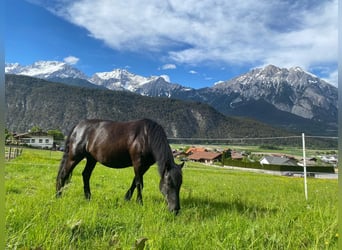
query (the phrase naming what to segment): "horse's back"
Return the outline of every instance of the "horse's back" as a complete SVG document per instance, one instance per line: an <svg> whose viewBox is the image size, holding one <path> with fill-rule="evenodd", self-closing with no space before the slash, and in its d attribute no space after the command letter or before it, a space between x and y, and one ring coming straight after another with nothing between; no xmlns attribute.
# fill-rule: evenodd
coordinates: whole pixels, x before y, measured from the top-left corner
<svg viewBox="0 0 342 250"><path fill-rule="evenodd" d="M126 167L132 165L132 157L139 153L140 154L144 153L145 155L150 157L150 154L147 143L147 124L152 121L146 119L142 120L127 122L116 122L108 120L91 119L81 121L73 130L72 134L75 144L74 151L83 152L88 155L90 155L96 160L107 166L115 168Z"/></svg>

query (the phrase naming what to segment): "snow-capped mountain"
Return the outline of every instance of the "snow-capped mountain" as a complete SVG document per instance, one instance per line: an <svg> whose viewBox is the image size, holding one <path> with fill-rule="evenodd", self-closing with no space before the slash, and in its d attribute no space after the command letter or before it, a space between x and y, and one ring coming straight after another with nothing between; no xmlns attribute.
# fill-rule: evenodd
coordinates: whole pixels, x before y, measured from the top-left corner
<svg viewBox="0 0 342 250"><path fill-rule="evenodd" d="M135 92L145 96L158 97L165 97L172 98L170 97L176 98L179 93L185 93L190 89L177 84L171 83L167 81L166 81L164 77L154 77L154 78L140 86L135 90Z"/></svg>
<svg viewBox="0 0 342 250"><path fill-rule="evenodd" d="M146 77L137 75L123 69L115 69L110 72L99 72L90 77L87 76L79 70L63 62L49 61L41 61L25 67L15 63L5 65L5 73L31 76L69 84L87 87L101 87L113 90L122 90L134 92L145 96L158 97L166 97L185 100L199 101L210 105L225 115L244 116L277 126L302 128L313 124L312 122L327 124L330 130L335 130L337 125L337 99L338 93L337 88L298 67L288 68L281 68L271 65L261 68L257 68L233 79L218 83L211 87L200 89L188 88L178 84L171 83L161 76Z"/></svg>
<svg viewBox="0 0 342 250"><path fill-rule="evenodd" d="M152 80L157 77L151 77L149 78L133 74L123 69L116 69L110 72L102 72L96 73L90 78L89 79L90 82L94 84L103 86L111 90L128 90L134 92L140 86Z"/></svg>
<svg viewBox="0 0 342 250"><path fill-rule="evenodd" d="M142 95L151 96L163 96L170 97L173 90L181 87L181 85L170 83L160 76L154 76L146 77L134 74L124 69L115 69L109 72L99 72L90 77L89 77L79 70L71 66L64 62L52 61L39 61L27 66L23 66L17 63L6 63L5 68L5 74L12 74L23 75L45 79L57 82L69 83L72 85L91 87L90 83L95 86L102 87L112 90L125 90L138 93ZM80 79L83 81L74 82Z"/></svg>
<svg viewBox="0 0 342 250"><path fill-rule="evenodd" d="M298 67L294 67L289 69L269 65L268 67L255 69L245 74L231 80L217 84L213 88L213 90L228 96L234 96L229 105L230 109L252 100L262 100L273 105L279 110L288 112L309 119L320 119L318 114L324 110L329 110L335 115L337 115L337 89L331 85L312 74L305 71ZM334 119L337 118L333 116L330 118Z"/></svg>
<svg viewBox="0 0 342 250"><path fill-rule="evenodd" d="M23 66L17 63L10 63L5 65L5 74L12 74L23 75L40 78L44 79L65 78L71 78L86 79L88 78L84 73L77 69L64 62L54 61L39 61L27 66Z"/></svg>
<svg viewBox="0 0 342 250"><path fill-rule="evenodd" d="M5 73L8 74L20 74L20 71L21 73L23 67L18 63L6 63L5 66Z"/></svg>
<svg viewBox="0 0 342 250"><path fill-rule="evenodd" d="M323 133L336 135L337 131L337 109L338 93L337 88L298 67L287 69L270 65L266 67L254 69L247 73L233 79L219 83L210 88L207 88L191 91L186 98L196 101L207 103L222 113L228 115L248 117L254 119L270 124L274 126L279 126L298 131L310 131L317 134Z"/></svg>
<svg viewBox="0 0 342 250"><path fill-rule="evenodd" d="M145 77L133 74L123 69L116 69L110 72L103 72L94 74L89 80L91 82L96 85L103 86L111 90L126 90L140 94L145 96L158 97L169 97L173 96L175 91L185 89L185 88L178 84L174 84L167 81L161 76L157 76Z"/></svg>

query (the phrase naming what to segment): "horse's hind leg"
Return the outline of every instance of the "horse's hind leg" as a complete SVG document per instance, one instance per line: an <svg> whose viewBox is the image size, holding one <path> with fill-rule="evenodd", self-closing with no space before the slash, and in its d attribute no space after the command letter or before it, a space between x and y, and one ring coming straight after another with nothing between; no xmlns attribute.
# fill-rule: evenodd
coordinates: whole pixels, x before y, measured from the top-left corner
<svg viewBox="0 0 342 250"><path fill-rule="evenodd" d="M94 168L96 164L96 160L91 157L87 157L87 162L85 167L82 173L83 180L84 186L84 190L85 198L89 200L91 197L90 187L89 183L90 177Z"/></svg>

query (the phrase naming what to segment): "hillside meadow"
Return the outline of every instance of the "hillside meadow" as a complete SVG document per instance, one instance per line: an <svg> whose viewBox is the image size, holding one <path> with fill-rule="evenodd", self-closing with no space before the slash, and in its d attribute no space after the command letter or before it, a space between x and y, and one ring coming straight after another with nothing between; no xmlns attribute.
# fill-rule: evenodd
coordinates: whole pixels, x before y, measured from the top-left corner
<svg viewBox="0 0 342 250"><path fill-rule="evenodd" d="M308 201L305 201L303 182L302 178L285 177L243 172L187 162L183 172L183 184L181 190L181 212L177 217L168 212L165 202L158 188L159 178L155 165L144 176L145 186L143 192L144 206L139 205L133 200L129 202L124 201L123 197L131 183L134 171L130 168L117 170L104 167L98 164L94 171L90 181L92 192L92 200L87 202L84 198L81 174L84 162L75 168L71 183L66 188L61 199L55 199L55 180L62 153L58 152L29 149L24 149L23 154L17 158L6 163L5 168L7 249L337 249L338 236L337 213L337 195L338 189L337 180L308 179Z"/></svg>

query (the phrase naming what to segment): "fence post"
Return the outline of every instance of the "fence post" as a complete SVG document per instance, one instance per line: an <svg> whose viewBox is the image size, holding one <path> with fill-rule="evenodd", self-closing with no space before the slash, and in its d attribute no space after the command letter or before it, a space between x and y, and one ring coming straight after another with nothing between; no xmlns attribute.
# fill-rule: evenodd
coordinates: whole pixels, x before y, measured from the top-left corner
<svg viewBox="0 0 342 250"><path fill-rule="evenodd" d="M21 148L15 147L9 146L11 147L7 147L6 146L7 150L5 148L5 159L9 161L12 159L14 159L22 154L23 149Z"/></svg>
<svg viewBox="0 0 342 250"><path fill-rule="evenodd" d="M308 200L307 183L307 177L306 164L306 160L305 143L305 135L306 134L302 133L302 139L303 155L303 160L304 176L304 184L305 196L306 200Z"/></svg>
<svg viewBox="0 0 342 250"><path fill-rule="evenodd" d="M8 160L11 160L11 156L12 152L10 151L12 151L12 147L9 148Z"/></svg>

